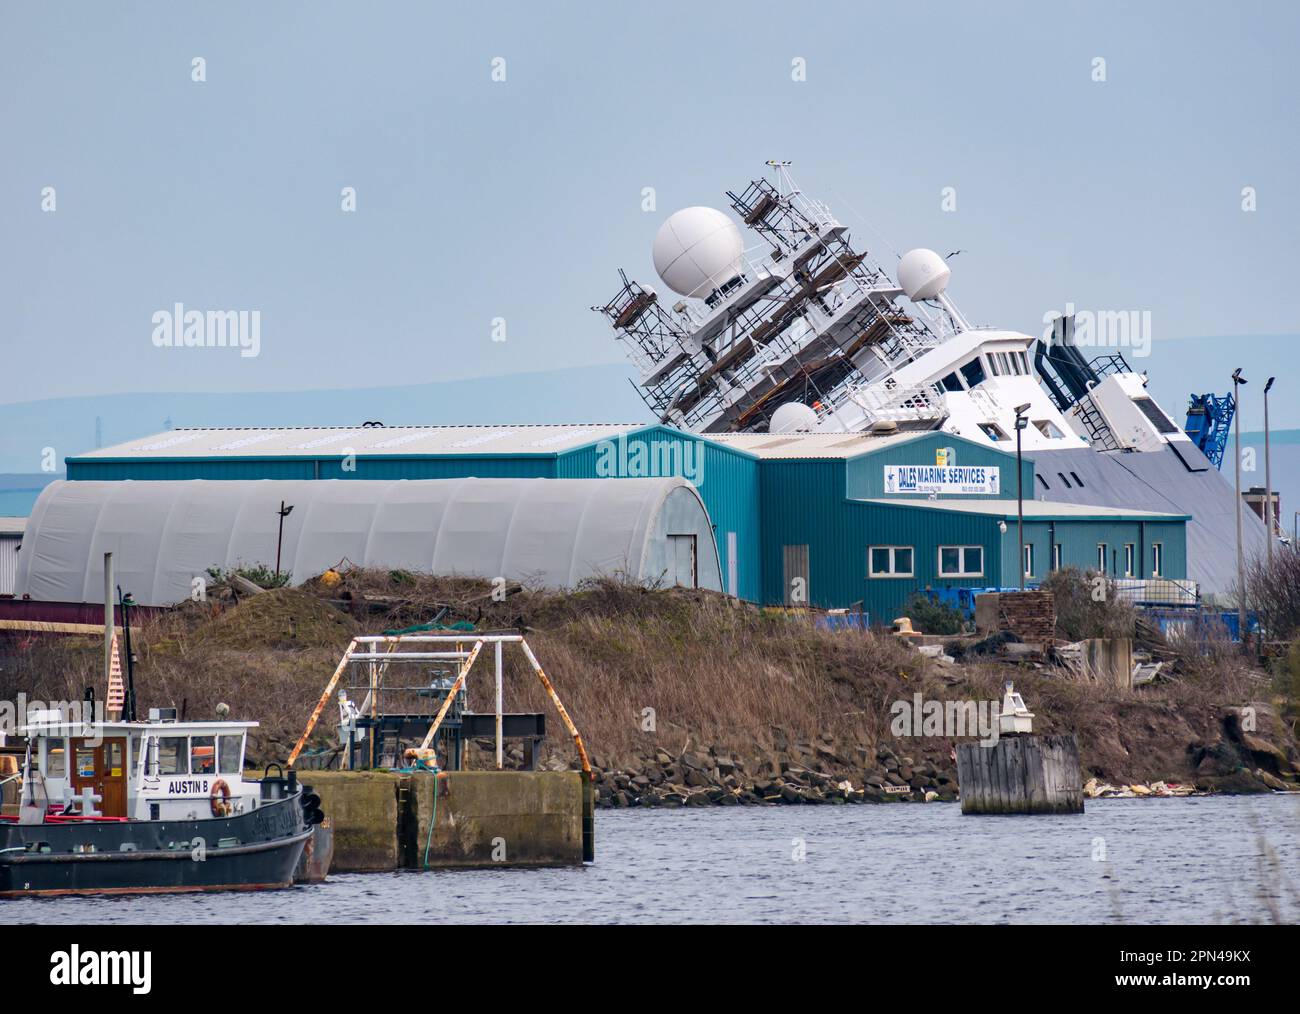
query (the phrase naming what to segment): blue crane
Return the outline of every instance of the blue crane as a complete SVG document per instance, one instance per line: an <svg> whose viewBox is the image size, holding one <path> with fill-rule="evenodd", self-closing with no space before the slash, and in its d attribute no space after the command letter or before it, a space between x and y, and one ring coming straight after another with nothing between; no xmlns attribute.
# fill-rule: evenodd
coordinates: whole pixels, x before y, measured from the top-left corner
<svg viewBox="0 0 1300 1014"><path fill-rule="evenodd" d="M1233 395L1200 394L1191 396L1185 428L1186 434L1202 451L1210 462L1217 468L1221 466L1235 408Z"/></svg>

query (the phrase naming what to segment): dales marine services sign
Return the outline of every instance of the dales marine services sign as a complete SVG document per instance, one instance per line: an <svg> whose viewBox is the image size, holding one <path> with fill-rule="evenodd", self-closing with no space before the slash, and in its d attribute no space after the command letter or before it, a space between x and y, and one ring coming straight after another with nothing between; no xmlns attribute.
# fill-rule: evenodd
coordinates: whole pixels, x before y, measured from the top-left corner
<svg viewBox="0 0 1300 1014"><path fill-rule="evenodd" d="M934 465L900 465L896 466L884 466L884 491L888 494L926 494L997 495L1000 491L1000 471L999 467L981 466Z"/></svg>

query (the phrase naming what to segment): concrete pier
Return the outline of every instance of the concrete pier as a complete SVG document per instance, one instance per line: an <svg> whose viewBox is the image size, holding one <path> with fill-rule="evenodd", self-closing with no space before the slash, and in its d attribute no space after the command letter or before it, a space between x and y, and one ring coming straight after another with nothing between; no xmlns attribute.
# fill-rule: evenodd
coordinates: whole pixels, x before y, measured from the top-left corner
<svg viewBox="0 0 1300 1014"><path fill-rule="evenodd" d="M584 855L585 787L581 772L468 771L408 774L384 771L303 771L299 777L321 796L323 809L332 824L334 851L330 872L372 872L424 868L427 842L429 868L581 865ZM434 779L438 779L437 810L431 837L428 824L434 815Z"/></svg>
<svg viewBox="0 0 1300 1014"><path fill-rule="evenodd" d="M1002 736L993 746L983 746L977 742L959 744L957 748L958 782L963 814L1082 813L1084 806L1078 746L1074 735L1039 736L1035 735Z"/></svg>

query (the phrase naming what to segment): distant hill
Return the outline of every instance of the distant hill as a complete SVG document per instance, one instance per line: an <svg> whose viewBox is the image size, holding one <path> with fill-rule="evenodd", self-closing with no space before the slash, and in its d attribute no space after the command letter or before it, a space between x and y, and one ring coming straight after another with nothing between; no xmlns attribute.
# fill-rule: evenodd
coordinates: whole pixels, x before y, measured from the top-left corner
<svg viewBox="0 0 1300 1014"><path fill-rule="evenodd" d="M649 419L651 415L628 380L634 373L626 365L613 365L401 386L288 392L152 393L41 400L0 405L0 472L38 473L48 447L61 472L64 458L96 448L97 419L101 446L108 446L175 427L210 426L299 426L352 425L375 419L386 424L632 422Z"/></svg>

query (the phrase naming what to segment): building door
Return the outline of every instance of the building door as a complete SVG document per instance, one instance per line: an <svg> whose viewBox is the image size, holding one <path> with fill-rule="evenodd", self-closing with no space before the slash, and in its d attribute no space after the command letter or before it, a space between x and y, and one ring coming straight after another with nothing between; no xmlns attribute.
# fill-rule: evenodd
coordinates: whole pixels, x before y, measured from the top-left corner
<svg viewBox="0 0 1300 1014"><path fill-rule="evenodd" d="M805 545L785 545L783 549L783 598L785 606L801 608L809 605L809 547Z"/></svg>
<svg viewBox="0 0 1300 1014"><path fill-rule="evenodd" d="M113 817L127 817L127 782L125 737L104 738L98 745L93 745L83 739L71 739L71 761L70 782L74 793L78 795L86 788L102 798L97 807L102 815Z"/></svg>
<svg viewBox="0 0 1300 1014"><path fill-rule="evenodd" d="M673 577L675 585L693 588L697 587L696 535L668 535L669 546L673 563Z"/></svg>

